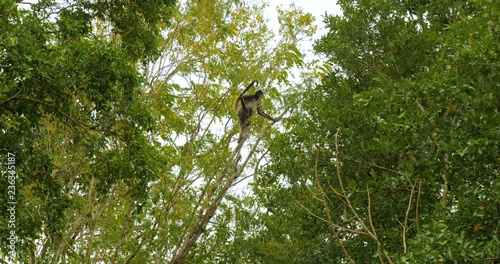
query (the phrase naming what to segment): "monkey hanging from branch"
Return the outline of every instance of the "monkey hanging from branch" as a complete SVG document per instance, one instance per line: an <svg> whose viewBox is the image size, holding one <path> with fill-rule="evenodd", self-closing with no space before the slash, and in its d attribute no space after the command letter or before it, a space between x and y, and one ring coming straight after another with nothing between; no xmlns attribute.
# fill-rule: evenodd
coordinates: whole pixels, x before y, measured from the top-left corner
<svg viewBox="0 0 500 264"><path fill-rule="evenodd" d="M250 126L250 122L249 119L254 111L257 110L257 113L267 119L275 123L277 120L271 117L264 112L262 108L261 98L265 93L261 90L256 91L254 95L243 95L253 86L258 86L258 80L252 81L238 97L235 102L234 108L238 116L240 125L242 130ZM239 106L241 102L241 107Z"/></svg>

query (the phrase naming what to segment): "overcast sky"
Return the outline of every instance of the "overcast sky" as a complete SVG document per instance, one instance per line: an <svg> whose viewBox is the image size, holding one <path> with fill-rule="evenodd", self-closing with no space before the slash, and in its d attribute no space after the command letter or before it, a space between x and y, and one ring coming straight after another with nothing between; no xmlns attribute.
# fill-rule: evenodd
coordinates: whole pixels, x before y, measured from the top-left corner
<svg viewBox="0 0 500 264"><path fill-rule="evenodd" d="M266 15L270 22L270 26L271 28L278 23L277 18L276 7L281 6L286 7L293 3L297 6L303 9L303 11L307 13L311 13L315 18L315 23L318 27L316 34L310 43L302 43L301 47L306 53L306 60L314 59L316 57L313 53L312 48L314 40L318 39L327 32L324 26L323 20L325 13L332 15L340 15L341 13L340 8L336 4L336 0L280 0L282 1L274 0L267 0L269 7Z"/></svg>

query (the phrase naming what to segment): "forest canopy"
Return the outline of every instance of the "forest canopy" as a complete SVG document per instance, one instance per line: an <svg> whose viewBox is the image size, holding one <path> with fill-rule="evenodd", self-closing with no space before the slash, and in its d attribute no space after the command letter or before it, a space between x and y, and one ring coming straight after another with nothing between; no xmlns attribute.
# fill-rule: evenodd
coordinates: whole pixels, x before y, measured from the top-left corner
<svg viewBox="0 0 500 264"><path fill-rule="evenodd" d="M0 263L441 263L497 263L500 258L500 132L499 23L500 4L488 0L461 1L337 0L341 13L315 17L294 4L278 6L269 20L269 2L232 0L161 1L131 1L115 0L21 1L7 0L0 2L0 222ZM255 79L260 83L247 94L263 90L262 107L276 122L252 114L249 128L240 128L233 106L242 90ZM317 20L327 31L317 38ZM313 48L315 58L306 55Z"/></svg>

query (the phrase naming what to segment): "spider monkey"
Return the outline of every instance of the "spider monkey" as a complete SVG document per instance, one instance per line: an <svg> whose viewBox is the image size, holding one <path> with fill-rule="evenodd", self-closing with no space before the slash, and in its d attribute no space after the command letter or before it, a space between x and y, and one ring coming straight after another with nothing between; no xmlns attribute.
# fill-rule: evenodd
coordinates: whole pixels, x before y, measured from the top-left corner
<svg viewBox="0 0 500 264"><path fill-rule="evenodd" d="M238 97L235 102L234 108L237 113L239 120L240 125L242 129L250 126L249 119L255 109L257 109L257 113L262 116L274 122L278 121L268 115L263 111L260 98L264 95L264 91L258 90L254 95L243 95L253 86L258 86L258 80L252 81ZM241 102L241 109L239 106L239 102Z"/></svg>

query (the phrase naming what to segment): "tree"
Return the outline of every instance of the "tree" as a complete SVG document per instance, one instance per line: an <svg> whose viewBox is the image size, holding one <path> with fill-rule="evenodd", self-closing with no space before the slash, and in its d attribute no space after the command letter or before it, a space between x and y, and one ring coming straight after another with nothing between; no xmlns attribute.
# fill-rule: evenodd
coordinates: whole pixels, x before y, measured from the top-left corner
<svg viewBox="0 0 500 264"><path fill-rule="evenodd" d="M10 152L16 154L16 227L18 260L22 262L83 263L99 262L114 263L215 262L227 257L226 246L237 235L244 236L236 213L249 204L252 198L241 199L231 192L235 185L251 177L248 166L259 168L268 147L279 131L270 124L255 118L246 140L237 143L238 126L231 108L241 86L257 78L266 94L266 110L277 117L286 114L288 104L277 91L291 89L294 85L289 79L291 69L308 67L298 46L299 41L313 33L312 17L293 7L279 12L281 28L276 33L267 26L263 13L264 4L249 4L239 1L188 1L174 5L173 1L118 1L80 1L68 2L40 1L34 4L2 2L1 38L0 145L2 162ZM1 215L2 240L8 242L8 216ZM8 248L3 244L1 258L9 260ZM8 202L7 192L2 191L2 207ZM8 186L2 176L2 186Z"/></svg>
<svg viewBox="0 0 500 264"><path fill-rule="evenodd" d="M6 242L11 231L15 231L18 238L16 251L19 261L88 262L92 251L84 249L75 254L74 244L78 244L83 248L91 249L92 242L82 242L81 233L95 232L95 214L106 208L99 202L112 200L116 185L128 185L127 192L122 195L135 200L132 211L139 211L147 199L147 183L156 177L155 172L158 168L150 157L155 157L157 152L149 145L146 134L154 125L150 111L144 106L140 91L141 77L137 69L140 61L157 53L155 46L160 35L157 25L168 21L173 1L145 1L128 5L129 9L103 9L103 5L118 6L124 1L81 1L64 4L52 1L41 1L31 4L2 1L0 39L0 110L0 147L2 164L11 153L16 157L15 203L15 227L5 224L10 216L1 214L2 242ZM7 180L2 176L2 212L7 210ZM2 243L2 252L8 252L7 243ZM7 259L15 254L2 253L2 258ZM126 28L123 22L125 18L131 27ZM136 33L142 38L132 38Z"/></svg>
<svg viewBox="0 0 500 264"><path fill-rule="evenodd" d="M416 2L394 1L347 1L338 1L343 11L343 16L327 16L324 21L330 31L316 43L316 50L330 59L318 75L323 76L321 84L305 90L300 108L289 119L292 124L287 132L277 137L269 152L272 157L264 175L256 190L260 203L268 210L259 216L260 224L266 224L252 236L251 243L258 242L249 258L262 260L275 257L274 252L287 252L275 262L371 262L375 259L382 263L409 261L413 263L465 261L494 263L498 258L498 195L499 115L498 110L499 86L497 4L489 1L462 1ZM289 252L290 247L304 249Z"/></svg>
<svg viewBox="0 0 500 264"><path fill-rule="evenodd" d="M164 175L161 182L154 183L153 188L159 188L154 193L156 201L164 205L162 210L154 211L155 228L151 242L155 247L154 261L180 263L184 262L215 263L228 259L227 246L237 235L241 235L238 212L250 202L251 198L241 199L231 191L240 181L247 181L248 166L259 168L271 139L278 131L268 122L253 116L248 141L241 141L236 144L239 125L233 109L234 101L248 83L255 79L260 81L259 89L265 90L264 108L275 117L285 114L287 105L279 102L278 87L285 91L293 86L288 73L293 67L304 68L303 56L297 48L300 39L311 35L313 31L311 16L292 7L280 12L281 26L280 34L276 35L267 25L263 14L265 5L241 3L237 1L216 2L212 1L196 1L180 5L172 23L178 26L166 32L161 57L146 69L147 83L151 106L159 122L158 134L169 147L173 173ZM274 44L275 37L280 39Z"/></svg>

